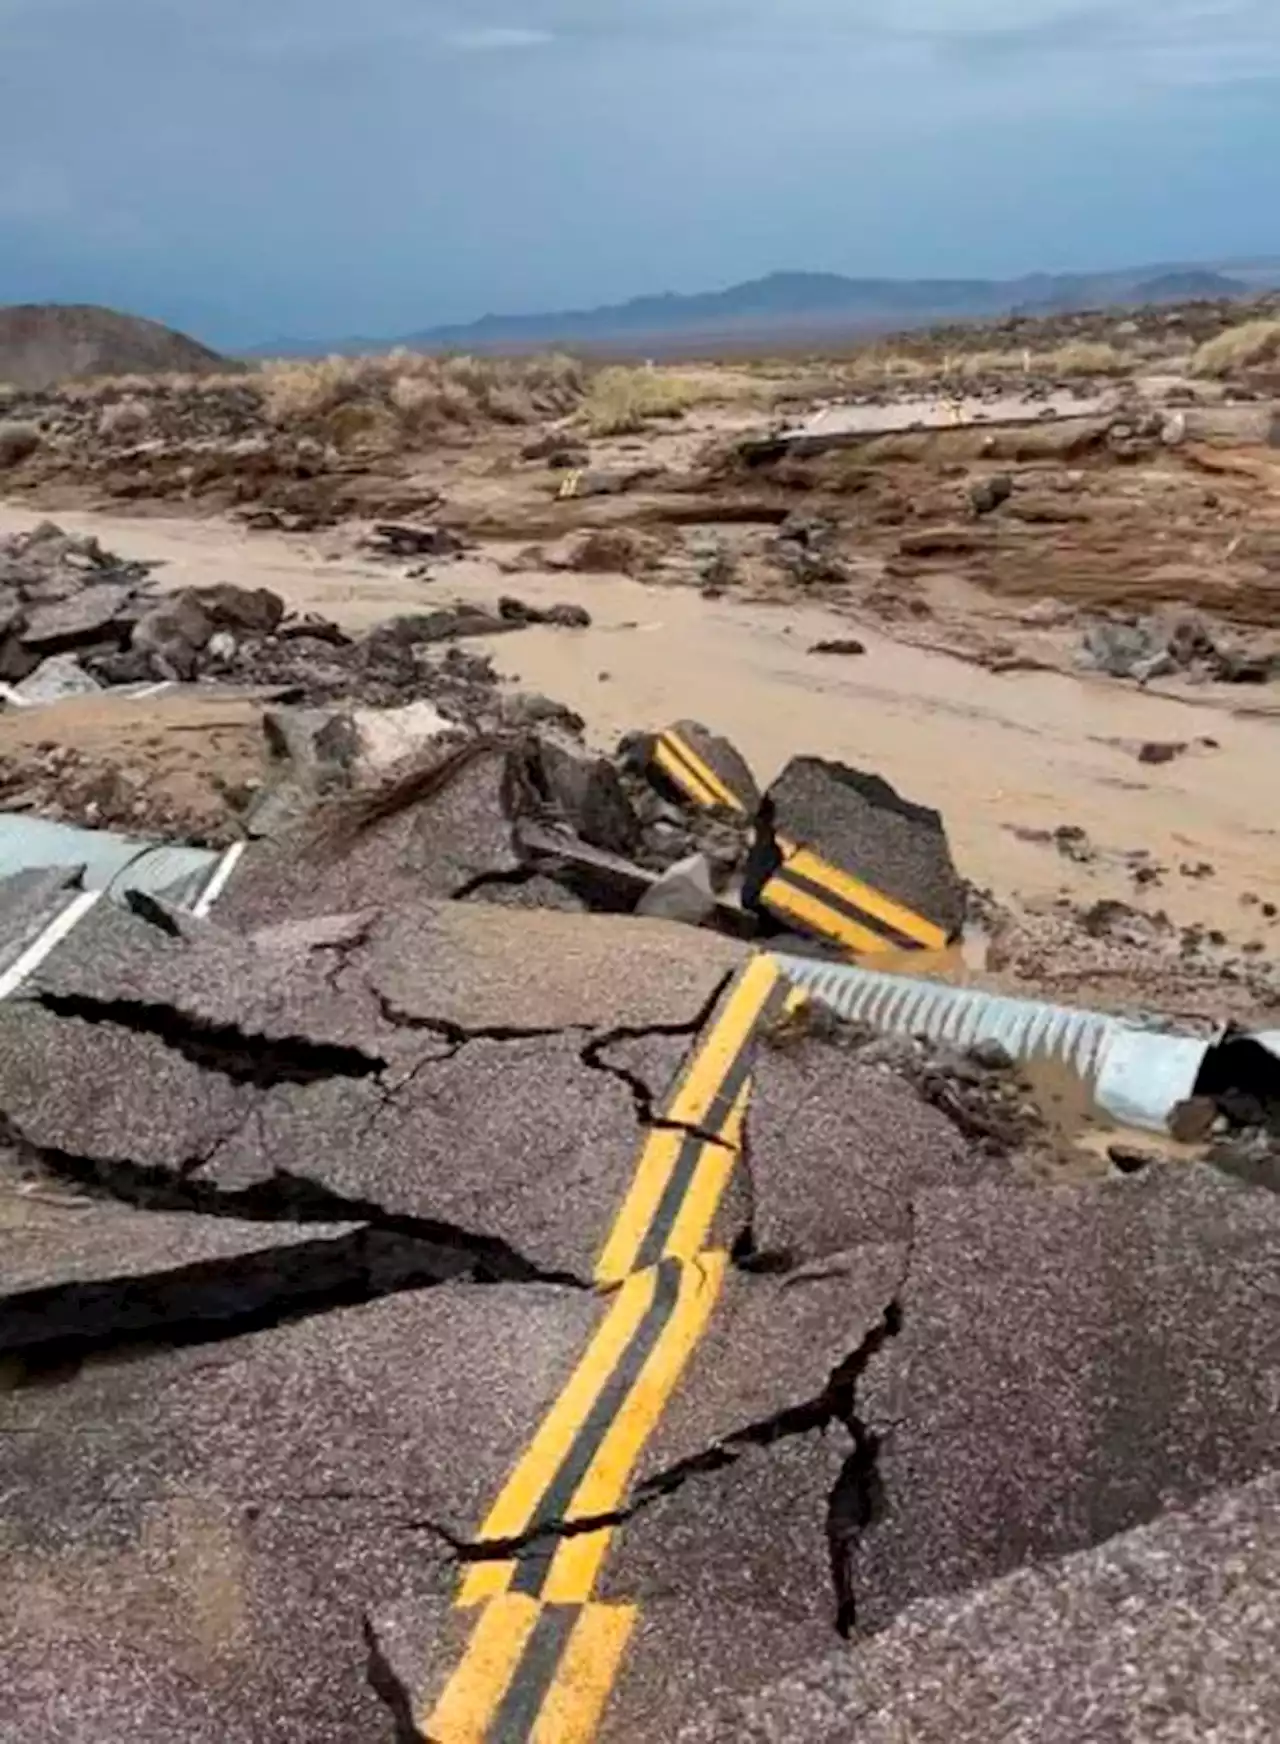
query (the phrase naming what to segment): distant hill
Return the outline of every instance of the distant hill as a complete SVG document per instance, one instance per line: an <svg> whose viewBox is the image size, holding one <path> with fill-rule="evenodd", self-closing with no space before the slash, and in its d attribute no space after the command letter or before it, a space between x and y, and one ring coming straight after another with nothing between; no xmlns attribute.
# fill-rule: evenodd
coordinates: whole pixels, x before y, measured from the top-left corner
<svg viewBox="0 0 1280 1744"><path fill-rule="evenodd" d="M851 278L829 273L779 272L718 291L689 295L666 293L599 308L524 315L488 315L470 324L436 327L391 340L352 339L313 343L283 340L253 349L255 355L304 355L385 350L396 344L410 349L514 352L555 345L602 349L683 349L701 342L747 343L850 336L863 332L997 317L1167 302L1245 298L1267 283L1280 285L1280 259L1250 262L1240 278L1231 276L1229 265L1161 265L1094 274L1037 274L1007 281L977 278L918 280Z"/></svg>
<svg viewBox="0 0 1280 1744"><path fill-rule="evenodd" d="M65 380L101 375L144 374L163 372L206 373L236 367L194 339L145 318L94 306L43 304L0 306L0 381L28 390L40 390Z"/></svg>

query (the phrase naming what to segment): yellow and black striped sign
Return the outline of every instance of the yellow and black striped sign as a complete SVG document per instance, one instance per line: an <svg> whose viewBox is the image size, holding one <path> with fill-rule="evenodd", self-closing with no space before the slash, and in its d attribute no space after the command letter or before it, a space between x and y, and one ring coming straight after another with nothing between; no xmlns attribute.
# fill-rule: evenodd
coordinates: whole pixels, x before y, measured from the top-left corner
<svg viewBox="0 0 1280 1744"><path fill-rule="evenodd" d="M722 1291L728 1254L705 1246L739 1153L753 1039L761 1019L799 1001L769 957L759 956L738 975L663 1109L666 1125L649 1131L628 1193L597 1261L596 1281L610 1304L585 1353L486 1517L478 1539L494 1553L467 1565L456 1603L478 1611L465 1655L420 1727L432 1744L585 1744L594 1734L635 1623L635 1607L591 1599L640 1455L688 1363ZM547 1530L577 1524L578 1533Z"/></svg>

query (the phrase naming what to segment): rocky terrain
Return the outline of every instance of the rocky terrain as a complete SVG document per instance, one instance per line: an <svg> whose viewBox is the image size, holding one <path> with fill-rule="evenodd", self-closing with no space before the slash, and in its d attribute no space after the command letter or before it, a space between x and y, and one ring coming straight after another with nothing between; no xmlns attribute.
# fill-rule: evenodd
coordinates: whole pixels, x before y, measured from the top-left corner
<svg viewBox="0 0 1280 1744"><path fill-rule="evenodd" d="M827 363L587 372L569 361L339 360L222 379L112 383L12 395L0 525L0 1402L0 1697L14 1744L186 1738L233 1744L720 1738L1172 1744L1192 1735L1261 1744L1275 1735L1277 1198L1280 1187L1280 907L1270 786L1280 701L1280 484L1271 333L1165 309L1087 332L1072 323L950 336Z"/></svg>

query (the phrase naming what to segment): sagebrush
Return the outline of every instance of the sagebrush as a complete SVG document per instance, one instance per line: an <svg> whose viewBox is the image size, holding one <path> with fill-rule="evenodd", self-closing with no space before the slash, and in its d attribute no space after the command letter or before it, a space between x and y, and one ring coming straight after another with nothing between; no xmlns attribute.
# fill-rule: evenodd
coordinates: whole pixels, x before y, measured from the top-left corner
<svg viewBox="0 0 1280 1744"><path fill-rule="evenodd" d="M1255 319L1230 328L1202 344L1194 354L1191 365L1192 373L1202 377L1222 378L1252 368L1280 363L1280 319Z"/></svg>

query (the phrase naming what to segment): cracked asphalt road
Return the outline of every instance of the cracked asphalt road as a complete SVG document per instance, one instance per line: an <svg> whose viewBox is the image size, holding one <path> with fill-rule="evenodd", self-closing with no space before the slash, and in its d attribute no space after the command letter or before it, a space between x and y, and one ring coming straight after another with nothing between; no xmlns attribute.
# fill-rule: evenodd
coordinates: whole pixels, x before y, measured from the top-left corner
<svg viewBox="0 0 1280 1744"><path fill-rule="evenodd" d="M1280 1393L1276 1198L1184 1165L1072 1188L1026 1186L998 1149L977 1147L888 1064L865 1061L847 1036L773 1034L787 991L770 959L692 928L471 901L510 869L493 760L477 759L443 811L409 807L314 861L302 837L256 849L214 922L98 904L0 1004L0 1703L6 1743L348 1744L653 1738L1083 1740L1273 1737L1274 1659L1240 1637L1269 1630L1280 1566L1269 1524ZM0 887L0 944L58 906L60 891L31 879ZM1230 1650L1197 1652L1198 1630L1229 1633ZM1079 1664L1094 1665L1098 1702L1080 1695Z"/></svg>

